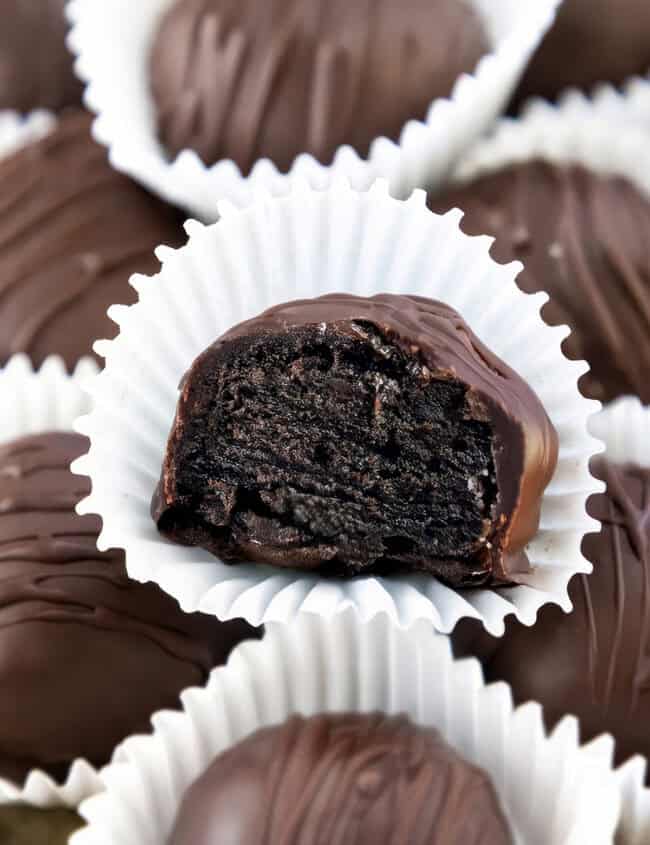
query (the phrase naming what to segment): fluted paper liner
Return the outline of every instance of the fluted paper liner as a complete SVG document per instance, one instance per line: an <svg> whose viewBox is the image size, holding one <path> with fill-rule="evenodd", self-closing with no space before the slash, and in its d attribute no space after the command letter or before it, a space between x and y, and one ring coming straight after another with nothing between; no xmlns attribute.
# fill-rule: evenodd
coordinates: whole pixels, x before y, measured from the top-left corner
<svg viewBox="0 0 650 845"><path fill-rule="evenodd" d="M17 355L12 358L4 368L0 368L0 444L27 434L53 430L70 431L77 416L89 410L89 401L83 387L98 371L96 363L90 358L81 360L72 376L67 373L62 359L55 357L47 358L38 371L34 371L27 356ZM103 787L95 769L84 760L77 760L72 765L64 783L58 783L47 774L39 770L31 771L22 786L0 777L0 804L22 802L41 807L61 805L75 808L80 801L99 791Z"/></svg>
<svg viewBox="0 0 650 845"><path fill-rule="evenodd" d="M589 422L591 431L605 443L607 457L618 463L632 462L650 468L650 408L642 405L638 397L624 397L607 406ZM622 804L621 824L615 845L647 845L650 841L650 789L645 786L647 760L640 755L623 764L616 772L621 792ZM607 749L603 752L596 740L593 747L606 755Z"/></svg>
<svg viewBox="0 0 650 845"><path fill-rule="evenodd" d="M6 157L32 141L36 141L48 134L57 122L53 114L44 110L35 111L25 115L9 110L0 110L0 159Z"/></svg>
<svg viewBox="0 0 650 845"><path fill-rule="evenodd" d="M296 176L309 180L315 187L328 185L333 176L346 176L356 188L366 188L378 177L387 178L396 196L407 197L413 188L439 184L460 154L487 129L504 108L532 52L551 23L560 0L470 0L483 21L494 50L478 63L475 73L460 75L449 98L434 100L424 121L408 121L397 144L383 137L373 142L368 159L361 159L350 146L340 146L330 167L323 166L307 153L297 158L288 175L280 173L268 159L259 160L249 176L244 177L234 162L225 159L208 168L193 151L186 150L170 161L157 136L155 107L150 93L149 54L157 26L173 0L71 0L67 8L72 27L68 42L78 56L77 72L87 84L85 102L98 116L94 129L95 137L109 147L112 164L165 199L208 223L216 219L218 200L226 199L243 204L249 202L256 187L283 194Z"/></svg>
<svg viewBox="0 0 650 845"><path fill-rule="evenodd" d="M289 626L270 625L263 641L243 644L234 651L227 666L214 670L207 688L187 690L183 695L183 713L161 712L153 716L154 734L130 739L118 748L111 765L103 770L106 792L83 803L79 811L90 824L70 839L71 845L160 845L167 840L185 790L210 764L214 757L260 727L281 723L292 713L311 715L323 712L368 712L405 713L417 724L435 727L463 757L484 769L491 778L518 845L611 845L620 805L612 771L606 759L583 751L579 746L577 721L569 716L549 735L545 734L540 707L530 704L514 709L507 684L484 685L477 660L453 661L448 638L434 634L424 622L407 633L396 628L385 615L360 625L356 613L348 611L329 621L305 613Z"/></svg>
<svg viewBox="0 0 650 845"><path fill-rule="evenodd" d="M114 307L108 312L121 328L117 339L95 345L106 358L105 371L91 384L94 412L77 426L92 439L90 453L72 466L93 479L93 493L79 508L104 517L100 548L116 545L126 549L128 573L137 580L153 580L174 596L186 611L199 610L225 618L242 616L250 622L288 621L301 609L328 616L349 606L356 607L364 621L383 611L402 627L424 618L446 633L464 616L479 618L496 635L502 634L504 615L511 613L531 625L541 604L555 602L568 609L567 581L574 573L591 571L580 550L582 537L597 525L584 512L587 496L602 487L588 472L588 459L600 447L587 431L587 418L599 405L580 397L576 384L586 365L566 360L559 348L567 330L545 326L538 312L546 297L524 295L513 282L520 265L501 266L488 257L490 238L470 238L460 232L458 211L440 217L427 210L420 192L404 203L389 197L384 182L367 193L358 193L342 182L323 193L298 184L287 198L262 197L245 211L224 203L221 221L211 226L188 225L189 243L178 251L159 249L163 267L158 277L131 279L141 299L132 307ZM226 565L204 550L171 543L160 537L149 511L177 401L179 381L196 356L227 329L279 302L343 290L367 296L380 292L417 294L441 300L458 309L478 336L534 387L559 433L560 453L557 471L544 496L540 530L527 549L533 570L520 587L455 591L426 574L340 579L255 564Z"/></svg>
<svg viewBox="0 0 650 845"><path fill-rule="evenodd" d="M644 128L642 115L645 102L650 115L650 82L635 80L627 87L628 95L616 93L609 86L600 86L591 98L575 90L567 90L556 106L541 100L530 100L521 117L501 119L490 135L476 143L464 156L455 171L453 181L464 182L513 164L540 158L556 163L576 163L600 173L616 175L626 178L650 197L650 147L648 130L650 123Z"/></svg>

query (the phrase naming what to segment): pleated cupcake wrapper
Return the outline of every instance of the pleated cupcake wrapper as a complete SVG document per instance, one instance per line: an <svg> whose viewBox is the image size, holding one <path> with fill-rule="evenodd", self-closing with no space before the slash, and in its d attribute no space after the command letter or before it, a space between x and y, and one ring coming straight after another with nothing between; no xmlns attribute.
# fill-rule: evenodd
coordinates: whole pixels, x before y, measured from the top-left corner
<svg viewBox="0 0 650 845"><path fill-rule="evenodd" d="M89 358L81 361L72 375L68 374L61 359L57 357L48 358L38 371L34 370L27 356L15 355L0 372L0 444L24 435L53 430L71 431L76 417L89 411L90 403L83 386L99 371L95 361ZM102 783L95 769L84 760L76 760L72 766L64 783L58 783L40 769L31 771L22 786L0 777L0 804L20 802L42 807L57 806L75 807L84 799L102 789Z"/></svg>
<svg viewBox="0 0 650 845"><path fill-rule="evenodd" d="M261 727L281 723L292 714L312 715L324 712L379 712L408 715L416 724L435 727L463 757L484 769L491 778L518 845L611 845L619 813L619 799L613 772L605 757L585 752L579 745L577 721L568 716L550 736L544 731L540 708L535 704L514 708L508 686L502 683L485 686L477 660L453 661L448 638L435 634L422 622L408 633L396 628L385 615L364 626L350 610L329 621L306 613L289 625L270 625L263 641L237 647L227 666L214 671L207 687L183 693L183 713L161 712L153 716L154 734L130 739L118 748L111 764L102 771L106 792L81 804L80 812L90 824L70 839L71 845L160 845L168 840L179 805L188 786L203 773L217 755Z"/></svg>
<svg viewBox="0 0 650 845"><path fill-rule="evenodd" d="M483 21L494 50L479 62L474 74L460 75L449 98L434 100L424 121L408 121L397 144L383 137L374 140L368 159L362 159L347 145L339 148L330 167L321 166L310 154L298 156L288 174L281 173L267 158L257 161L249 176L244 176L233 161L223 160L207 168L194 152L186 149L175 160L168 157L157 136L155 107L150 92L149 55L158 24L174 0L71 0L67 9L72 28L68 42L78 56L77 72L87 84L85 103L99 115L94 128L95 137L109 147L112 163L165 199L207 223L217 219L217 202L223 198L242 205L250 201L256 188L284 194L295 177L306 179L315 187L325 187L335 175L344 175L357 188L365 189L378 177L387 178L395 196L407 197L413 188L439 184L462 152L487 129L504 108L528 60L554 18L558 0L470 0Z"/></svg>
<svg viewBox="0 0 650 845"><path fill-rule="evenodd" d="M601 86L589 97L575 90L567 90L556 106L538 99L529 101L520 118L504 118L498 122L492 133L479 141L465 154L454 172L453 181L464 182L511 165L540 158L559 164L571 163L580 164L598 173L623 176L650 197L650 117L643 122L644 109L650 116L650 82L638 79L631 82L622 94L607 86Z"/></svg>
<svg viewBox="0 0 650 845"><path fill-rule="evenodd" d="M42 110L23 115L11 110L0 110L0 159L4 158L29 143L45 136L56 125L56 118L52 113Z"/></svg>
<svg viewBox="0 0 650 845"><path fill-rule="evenodd" d="M593 435L604 442L607 455L610 459L619 463L631 462L650 467L650 407L644 406L637 397L623 397L607 406L590 420L590 429Z"/></svg>
<svg viewBox="0 0 650 845"><path fill-rule="evenodd" d="M551 601L568 608L567 582L573 574L591 570L580 550L582 536L597 526L585 513L586 498L603 486L588 473L588 461L600 445L587 433L587 417L600 406L581 397L576 384L587 365L566 360L559 349L567 330L547 327L538 313L545 296L526 296L513 282L521 265L500 266L489 257L490 238L469 238L459 230L459 212L437 217L427 209L421 191L405 202L390 198L384 182L360 194L341 181L324 193L297 183L287 198L261 197L245 210L223 203L219 222L208 227L188 223L189 243L180 250L159 249L163 268L156 278L133 277L140 299L133 307L114 307L108 312L121 328L115 341L97 343L96 350L107 358L104 372L90 385L95 411L77 426L91 438L91 450L72 467L92 478L94 492L79 508L104 517L100 548L125 547L130 576L141 581L153 580L175 597L186 611L199 610L225 618L242 616L252 623L287 622L302 609L328 616L354 605L364 621L383 611L404 628L423 618L448 633L462 617L478 617L496 636L503 633L503 617L511 613L531 625L540 606ZM533 568L524 586L454 591L427 574L341 579L256 564L226 565L206 551L167 542L159 535L149 511L177 401L179 381L196 356L226 330L275 303L340 291L366 296L381 292L423 295L449 303L459 311L482 340L533 386L558 430L561 448L557 471L544 496L540 530L527 549Z"/></svg>
<svg viewBox="0 0 650 845"><path fill-rule="evenodd" d="M643 406L637 397L624 397L608 405L590 420L590 428L593 434L604 442L608 458L619 463L631 462L650 468L650 407ZM650 841L650 790L645 784L647 760L640 756L631 760L616 771L622 798L622 815L617 845L647 845ZM596 740L593 747L606 758L609 749L603 749Z"/></svg>

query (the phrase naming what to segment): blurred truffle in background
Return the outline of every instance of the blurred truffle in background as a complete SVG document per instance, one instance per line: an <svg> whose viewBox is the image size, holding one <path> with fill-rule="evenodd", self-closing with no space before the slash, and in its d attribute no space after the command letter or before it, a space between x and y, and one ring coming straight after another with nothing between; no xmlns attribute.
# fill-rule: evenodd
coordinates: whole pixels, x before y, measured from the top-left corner
<svg viewBox="0 0 650 845"><path fill-rule="evenodd" d="M40 107L59 112L63 107L81 104L82 85L73 72L73 57L67 48L65 41L67 26L64 14L65 0L2 0L2 22L0 26L0 109L11 109L21 112L27 112Z"/></svg>
<svg viewBox="0 0 650 845"><path fill-rule="evenodd" d="M556 22L536 52L515 95L513 106L515 110L527 97L538 96L554 100L567 86L589 90L602 81L619 85L632 75L643 75L650 71L650 2L646 0L565 0L559 10Z"/></svg>

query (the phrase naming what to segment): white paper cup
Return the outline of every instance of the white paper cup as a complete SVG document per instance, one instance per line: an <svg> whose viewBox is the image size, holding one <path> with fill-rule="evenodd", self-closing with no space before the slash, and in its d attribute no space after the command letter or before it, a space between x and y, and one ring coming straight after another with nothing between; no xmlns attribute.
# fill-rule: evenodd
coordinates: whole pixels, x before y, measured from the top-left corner
<svg viewBox="0 0 650 845"><path fill-rule="evenodd" d="M102 771L106 792L83 803L79 811L90 824L71 838L71 845L160 845L167 840L185 790L210 764L214 757L260 727L281 723L292 714L312 715L324 712L368 712L405 713L417 724L435 727L460 754L489 773L518 845L611 845L619 811L619 798L612 770L606 759L581 750L578 741L578 724L569 716L547 737L538 705L530 704L514 709L508 686L502 683L484 686L477 660L453 661L448 638L436 635L423 622L407 633L399 630L383 615L364 626L353 611L326 621L306 613L289 626L270 625L263 641L237 647L227 666L215 670L207 687L184 692L182 713L160 712L153 717L154 734L130 739L117 749L112 763Z"/></svg>
<svg viewBox="0 0 650 845"><path fill-rule="evenodd" d="M491 134L474 145L459 163L452 178L453 182L468 182L480 176L514 164L541 158L559 164L581 164L598 173L617 175L625 178L650 197L650 147L647 130L650 123L644 128L640 102L647 99L647 108L650 115L650 83L638 80L631 84L627 97L606 86L599 88L592 98L573 90L565 92L556 106L541 100L530 100L521 117L501 119ZM634 91L643 91L643 95L634 95Z"/></svg>
<svg viewBox="0 0 650 845"><path fill-rule="evenodd" d="M607 406L590 420L590 429L593 435L604 442L608 458L619 463L633 462L650 468L650 408L643 405L637 397L622 397Z"/></svg>
<svg viewBox="0 0 650 845"><path fill-rule="evenodd" d="M587 432L587 419L599 405L581 397L576 385L586 365L568 361L559 350L566 328L549 328L538 314L545 295L526 296L513 283L520 264L499 265L489 257L490 238L469 238L458 229L459 212L434 216L419 191L406 203L389 197L385 183L360 194L343 182L322 193L298 183L287 198L262 198L243 211L224 203L221 221L208 227L188 223L189 243L179 251L159 250L163 266L158 277L131 279L141 299L131 308L114 306L109 313L121 328L116 340L96 343L96 350L107 359L104 372L90 385L95 411L77 427L91 438L90 453L72 466L92 478L93 494L79 506L81 511L99 513L105 520L99 548L125 547L129 574L137 580L153 580L174 596L186 611L199 610L225 618L241 616L256 625L272 621L288 622L301 609L328 616L353 605L365 621L382 611L403 627L424 618L446 633L463 617L480 618L491 633L502 635L504 615L511 613L531 625L541 604L555 602L568 609L567 582L574 573L591 571L580 550L582 537L597 526L584 510L587 497L603 486L589 475L588 461L599 445ZM226 565L206 551L170 543L159 535L149 511L178 397L178 383L197 355L230 327L280 302L343 290L364 296L382 292L418 294L447 302L463 315L476 334L535 389L559 433L560 449L558 468L544 496L540 530L527 549L533 570L518 587L456 591L425 574L337 579L254 564Z"/></svg>
<svg viewBox="0 0 650 845"><path fill-rule="evenodd" d="M22 147L45 136L56 125L56 118L52 113L42 110L36 111L23 115L11 110L0 110L0 159L10 155Z"/></svg>
<svg viewBox="0 0 650 845"><path fill-rule="evenodd" d="M71 0L67 9L71 25L69 44L79 57L75 68L87 85L85 103L99 115L94 128L96 138L108 146L112 163L165 199L208 223L217 219L217 202L223 198L242 205L250 201L256 186L274 193L285 193L295 174L307 179L315 186L325 187L335 175L345 175L357 189L365 189L379 176L387 179L395 196L405 198L413 188L439 183L462 152L489 127L496 116L502 112L528 60L554 18L560 0L472 0L494 47L479 63L474 73L460 76L449 98L433 101L425 121L411 121L405 126L398 144L381 137L374 142L368 159L362 159L349 147L340 147L331 167L324 167L309 155L298 156L288 176L280 173L268 159L260 160L246 178L232 161L225 160L207 168L193 151L185 150L174 160L169 159L157 136L155 107L151 97L148 64L150 50L157 26L173 0Z"/></svg>
<svg viewBox="0 0 650 845"><path fill-rule="evenodd" d="M29 434L47 431L71 431L75 417L89 410L89 399L82 386L98 372L97 364L91 358L81 359L72 375L67 373L62 358L49 357L38 371L34 371L27 356L17 355L12 358L5 367L0 369L0 443ZM0 804L22 802L40 807L57 806L77 807L79 802L103 788L95 769L85 760L77 760L72 765L64 783L58 783L41 770L32 770L22 786L0 777Z"/></svg>

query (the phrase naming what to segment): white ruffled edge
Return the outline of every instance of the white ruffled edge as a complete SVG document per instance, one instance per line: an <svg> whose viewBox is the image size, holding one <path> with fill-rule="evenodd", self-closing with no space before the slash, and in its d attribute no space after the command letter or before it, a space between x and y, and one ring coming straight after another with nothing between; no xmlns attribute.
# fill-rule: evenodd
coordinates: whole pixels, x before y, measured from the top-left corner
<svg viewBox="0 0 650 845"><path fill-rule="evenodd" d="M349 146L340 147L331 166L324 167L306 153L298 157L288 174L281 174L269 160L260 160L246 178L232 161L222 161L208 168L193 151L186 150L170 163L156 136L154 107L148 89L147 57L157 22L173 0L70 0L66 10L72 26L67 42L78 57L75 70L86 85L85 102L98 116L94 126L94 136L108 147L112 164L173 204L180 206L196 217L210 223L218 217L217 201L224 198L241 205L251 201L255 188L263 188L272 193L285 193L296 176L305 179L322 190L334 176L346 176L357 189L365 189L379 176L387 179L395 196L407 197L414 188L442 182L460 154L487 129L505 106L529 58L554 18L559 0L471 0L498 46L480 61L473 75L465 74L458 78L450 98L437 99L431 106L425 122L411 121L406 124L398 144L381 137L373 143L368 160L361 159Z"/></svg>
<svg viewBox="0 0 650 845"><path fill-rule="evenodd" d="M72 375L67 373L62 358L49 357L38 370L34 370L28 356L16 354L0 372L0 442L33 433L56 430L72 430L75 418L90 409L90 402L84 389L99 370L94 360L89 358L81 360ZM6 779L0 778L0 803L24 803L39 807L63 806L74 808L83 800L101 790L104 786L95 769L85 760L77 760L73 764L64 783L58 783L40 769L30 772L22 787Z"/></svg>
<svg viewBox="0 0 650 845"><path fill-rule="evenodd" d="M425 624L404 633L383 616L361 626L355 613L345 613L330 622L304 614L290 625L270 625L262 642L241 644L233 653L227 666L214 670L207 688L187 690L183 695L183 713L160 712L153 718L154 730L151 736L131 738L116 750L112 763L101 772L107 791L82 803L79 811L89 824L71 838L70 845L157 845L166 840L184 792L219 753L261 726L280 723L292 713L310 714L347 711L405 713L420 724L435 726L464 757L488 771L509 819L517 845L611 845L621 805L610 761L579 746L577 720L567 716L550 735L544 731L541 709L533 703L514 708L509 688L501 683L485 686L477 660L453 661L448 638L432 634Z"/></svg>
<svg viewBox="0 0 650 845"><path fill-rule="evenodd" d="M56 125L57 119L52 113L44 110L37 110L25 115L9 110L0 110L0 159L10 155L22 147L47 135Z"/></svg>
<svg viewBox="0 0 650 845"><path fill-rule="evenodd" d="M585 512L586 499L603 486L588 473L589 458L603 447L586 432L587 418L601 406L580 396L576 382L587 366L582 362L569 362L559 350L567 328L548 328L538 313L545 296L526 296L513 284L518 265L500 266L489 257L490 238L470 238L459 231L457 211L441 219L424 208L424 195L418 191L406 203L391 199L381 181L367 193L356 193L341 179L327 192L315 192L307 185L296 182L289 197L262 197L246 210L222 202L220 222L209 227L188 223L189 243L180 250L158 249L162 270L154 280L136 275L132 280L140 301L132 307L113 307L109 313L121 328L117 339L96 344L96 351L107 359L104 371L91 385L94 413L77 423L77 429L91 438L91 451L72 466L75 471L91 476L94 491L79 507L80 512L100 513L104 521L99 548L125 547L130 577L143 581L152 580L174 596L186 611L198 610L226 619L242 616L255 626L273 621L288 622L301 610L329 617L353 605L365 622L382 612L404 628L423 618L445 634L463 617L479 618L492 634L503 635L505 615L513 613L525 624L532 625L542 604L553 601L569 611L568 582L575 573L591 571L580 550L582 537L598 525ZM158 473L177 397L177 383L196 355L226 328L276 302L341 289L337 279L344 275L348 291L357 284L358 260L366 274L378 278L383 261L390 266L385 227L394 214L393 243L438 243L436 273L461 272L485 285L509 286L509 299L495 296L480 310L469 286L452 285L447 300L464 314L480 336L516 369L527 332L539 333L532 385L557 404L554 421L560 434L561 458L556 475L545 493L541 530L533 542L536 586L455 591L426 576L331 579L253 565L225 566L204 550L167 543L156 533L147 507ZM288 238L297 245L290 272L301 281L278 294L274 286L283 275L272 252ZM342 231L356 245L328 263L317 256ZM366 296L380 289L414 293L405 268L384 285L360 289ZM505 335L496 320L506 306L518 312L516 330ZM208 292L222 275L227 298ZM472 324L467 307L481 311L482 325ZM425 273L422 254L416 262L397 262ZM318 226L318 237L304 234L301 227ZM427 227L414 234L424 213ZM251 250L242 261L236 253L243 248ZM200 268L206 262L211 272L201 275ZM566 373L559 388L558 367ZM319 244L313 256L309 242Z"/></svg>
<svg viewBox="0 0 650 845"><path fill-rule="evenodd" d="M556 163L579 163L599 173L623 176L650 197L650 147L648 132L650 125L650 80L633 79L621 93L610 86L598 86L591 97L574 89L566 90L555 105L539 99L529 100L519 117L501 119L490 134L477 142L460 161L451 180L462 183L512 164L540 158Z"/></svg>

